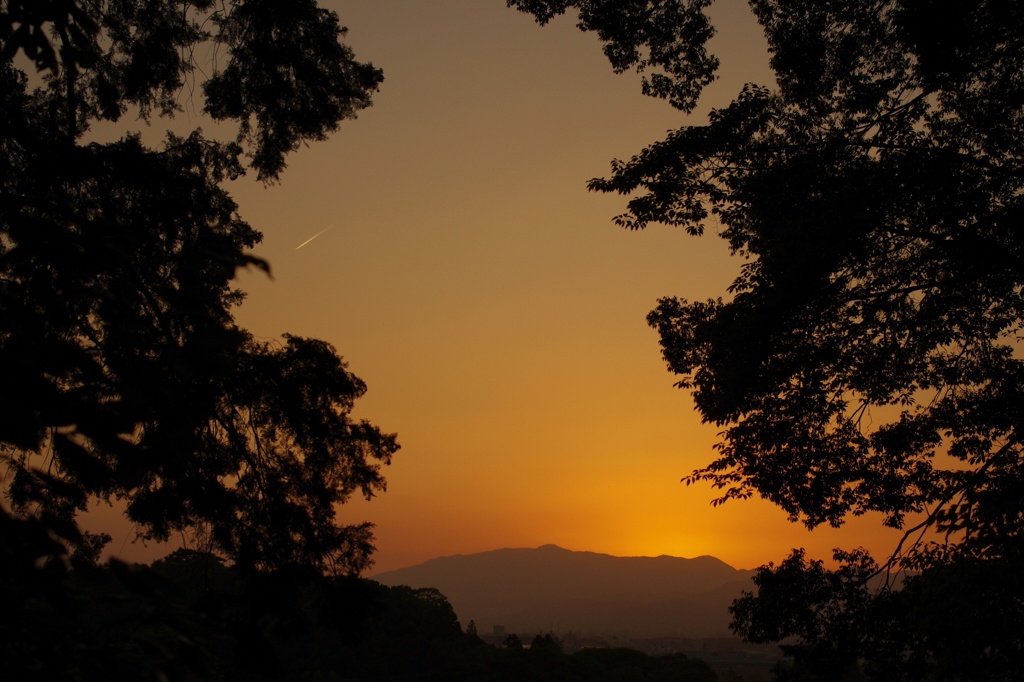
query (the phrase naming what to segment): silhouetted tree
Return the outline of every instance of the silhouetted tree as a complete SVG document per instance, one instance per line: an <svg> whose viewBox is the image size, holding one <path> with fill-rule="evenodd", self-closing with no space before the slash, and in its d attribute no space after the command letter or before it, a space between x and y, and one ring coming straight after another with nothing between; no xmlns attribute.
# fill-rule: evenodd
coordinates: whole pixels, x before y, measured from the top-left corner
<svg viewBox="0 0 1024 682"><path fill-rule="evenodd" d="M531 642L530 647L531 652L542 655L557 655L562 653L562 647L560 642L550 632L543 635L536 635Z"/></svg>
<svg viewBox="0 0 1024 682"><path fill-rule="evenodd" d="M703 419L723 429L715 461L686 477L686 483L709 482L723 493L716 503L761 494L810 527L872 512L907 535L881 567L861 553L841 554L842 568L832 575L800 554L760 574L761 595L738 604L736 628L752 639L801 638L805 662L839 656L829 664L841 666L863 656L866 671L880 679L896 679L895 661L944 662L951 639L969 647L978 664L966 677L1011 676L1022 664L1024 585L1016 576L1024 569L1024 477L1021 472L1024 383L1021 349L1024 291L1024 5L1012 2L754 0L750 4L766 33L776 84L745 86L731 105L711 113L708 124L682 127L590 184L594 190L632 195L617 223L632 230L659 221L701 235L709 223L745 263L725 298L700 302L666 297L649 316L680 387L690 389ZM650 38L645 22L666 12L697 13L707 3L678 0L603 3L540 1L514 3L544 19L569 6L580 8L582 25L603 9L630 17L601 34L616 46ZM906 568L919 572L901 593L905 617L885 607L887 582L876 606L869 606L867 580L874 572ZM708 83L714 64L701 52L710 31L696 19L667 43ZM878 619L894 638L876 658L870 624L841 623L850 617ZM936 629L927 615L955 602L963 607ZM973 597L980 604L1015 604L992 612L966 607ZM928 674L947 675L937 663Z"/></svg>
<svg viewBox="0 0 1024 682"><path fill-rule="evenodd" d="M534 16L541 25L570 10L576 13L579 30L596 32L604 45L603 50L616 73L624 73L632 68L642 75L642 92L647 95L665 99L674 107L687 112L692 111L703 88L713 80L719 61L705 50L705 43L715 32L703 10L712 0L631 0L624 2L609 2L605 0L506 0L507 5Z"/></svg>
<svg viewBox="0 0 1024 682"><path fill-rule="evenodd" d="M239 266L268 267L249 252L262 236L241 219L222 183L252 169L267 182L284 170L285 156L306 141L322 139L370 103L382 72L353 58L335 14L308 0L78 2L74 0L0 1L0 359L5 381L0 403L0 456L12 475L7 491L17 515L70 522L91 497L123 499L145 538L164 539L176 532L201 532L213 548L243 565L265 567L300 564L353 573L366 566L372 546L369 525L336 525L334 507L357 490L368 497L385 487L379 468L398 449L394 437L348 417L354 401L366 390L326 342L287 336L282 344L260 342L235 324L231 310L244 296L230 284ZM153 123L174 114L183 96L200 104L213 120L236 123L235 140L215 141L196 130L150 149L134 133L107 144L88 140L90 125L138 115ZM96 554L96 540L67 531L61 537Z"/></svg>

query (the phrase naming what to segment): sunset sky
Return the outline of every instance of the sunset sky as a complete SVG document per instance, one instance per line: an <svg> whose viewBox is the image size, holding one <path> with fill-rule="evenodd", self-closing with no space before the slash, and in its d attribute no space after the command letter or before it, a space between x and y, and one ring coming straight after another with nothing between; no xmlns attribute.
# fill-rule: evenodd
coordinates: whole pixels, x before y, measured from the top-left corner
<svg viewBox="0 0 1024 682"><path fill-rule="evenodd" d="M402 448L387 473L389 491L368 503L354 502L343 509L344 521L376 523L376 571L411 565L437 556L547 544L618 555L713 555L741 569L780 560L796 545L824 559L833 547L865 545L881 556L895 544L873 517L842 528L808 533L769 503L755 500L712 508L713 489L680 484L681 477L712 460L716 428L701 424L686 393L675 388L645 317L661 295L700 299L722 295L741 264L712 233L699 239L660 225L635 234L616 227L610 219L625 208L625 198L587 193L586 180L607 174L611 158L627 158L675 127L702 122L709 108L728 104L746 81L771 84L763 38L744 1L718 0L710 10L720 33L711 46L723 61L720 76L691 120L661 101L641 96L638 76L613 74L595 35L580 33L567 15L542 28L500 0L338 0L322 3L338 12L358 57L384 69L385 80L373 106L329 139L293 154L279 184L265 188L252 177L230 186L243 217L265 234L257 253L271 261L273 279L254 271L240 276L249 298L236 314L241 324L263 339L288 333L330 341L369 388L356 413L399 437ZM111 543L114 554L149 559L167 550L133 545L127 528ZM185 112L183 121L213 129L198 114Z"/></svg>

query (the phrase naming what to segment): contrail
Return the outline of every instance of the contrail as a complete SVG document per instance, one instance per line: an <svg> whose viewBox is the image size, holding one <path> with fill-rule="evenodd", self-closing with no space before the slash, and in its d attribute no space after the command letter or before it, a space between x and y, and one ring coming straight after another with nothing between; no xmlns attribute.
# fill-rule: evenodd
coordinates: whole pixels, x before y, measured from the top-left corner
<svg viewBox="0 0 1024 682"><path fill-rule="evenodd" d="M325 228L311 237L295 248L297 250L302 248L322 234L331 228L329 227Z"/></svg>

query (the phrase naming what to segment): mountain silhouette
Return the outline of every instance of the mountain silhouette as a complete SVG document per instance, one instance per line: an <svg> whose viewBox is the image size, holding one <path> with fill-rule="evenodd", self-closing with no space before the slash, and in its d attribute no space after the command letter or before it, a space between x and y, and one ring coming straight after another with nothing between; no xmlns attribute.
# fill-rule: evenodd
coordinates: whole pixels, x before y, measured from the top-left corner
<svg viewBox="0 0 1024 682"><path fill-rule="evenodd" d="M473 620L482 634L502 625L508 632L566 632L627 637L719 637L728 635L729 605L744 589L751 590L753 571L735 569L714 557L704 556L690 559L666 556L652 557L616 557L599 553L570 551L552 544L533 549L502 549L480 553L437 558L415 566L380 573L372 577L382 584L437 588L448 598L463 625Z"/></svg>

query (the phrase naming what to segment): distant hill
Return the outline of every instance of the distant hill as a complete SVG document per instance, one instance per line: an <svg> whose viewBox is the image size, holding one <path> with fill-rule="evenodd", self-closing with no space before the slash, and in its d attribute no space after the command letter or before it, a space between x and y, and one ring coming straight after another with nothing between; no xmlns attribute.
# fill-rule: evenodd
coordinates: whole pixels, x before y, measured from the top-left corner
<svg viewBox="0 0 1024 682"><path fill-rule="evenodd" d="M475 554L437 558L412 567L384 572L372 577L382 584L437 588L449 599L464 626L473 619L482 635L491 632L494 626L503 626L507 632L560 632L627 637L681 637L692 638L728 636L728 605L745 589L752 589L753 571L735 569L710 555L691 559L666 556L652 557L616 557L598 553L570 551L550 544L534 549L503 549Z"/></svg>

